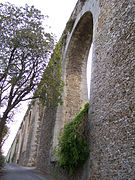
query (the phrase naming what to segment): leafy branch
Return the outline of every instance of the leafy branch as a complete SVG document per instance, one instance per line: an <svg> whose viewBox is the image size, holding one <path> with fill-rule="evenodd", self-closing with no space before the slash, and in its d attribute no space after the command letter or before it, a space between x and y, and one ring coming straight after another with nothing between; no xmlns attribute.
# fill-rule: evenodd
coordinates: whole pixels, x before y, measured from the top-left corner
<svg viewBox="0 0 135 180"><path fill-rule="evenodd" d="M88 113L89 103L87 103L83 106L85 107L77 114L73 120L64 126L64 128L61 133L59 139L59 143L55 150L55 155L57 156L59 165L68 171L69 175L73 175L75 171L76 171L78 167L82 166L88 157L89 155L89 146L86 140L85 131L87 121L88 117Z"/></svg>

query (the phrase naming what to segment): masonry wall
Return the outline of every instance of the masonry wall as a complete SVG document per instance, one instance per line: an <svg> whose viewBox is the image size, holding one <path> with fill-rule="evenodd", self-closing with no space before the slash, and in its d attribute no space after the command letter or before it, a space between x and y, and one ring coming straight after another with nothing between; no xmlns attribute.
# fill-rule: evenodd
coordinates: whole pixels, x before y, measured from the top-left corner
<svg viewBox="0 0 135 180"><path fill-rule="evenodd" d="M25 125L24 130L23 140L21 148L20 156L19 161L20 164L30 166L36 166L37 149L38 145L38 134L40 127L40 123L41 119L40 112L41 111L39 102L37 101L35 101L31 106L29 109L29 111L27 113Z"/></svg>
<svg viewBox="0 0 135 180"><path fill-rule="evenodd" d="M11 147L8 153L7 157L7 161L17 163L24 166L28 166L33 167L31 166L36 166L37 162L37 152L39 141L40 123L42 119L43 109L43 108L39 102L40 101L34 101L29 107L26 113L18 131Z"/></svg>
<svg viewBox="0 0 135 180"><path fill-rule="evenodd" d="M84 33L78 32L78 25L83 26L84 22L87 18L82 19L86 14L88 12L92 13L93 21L93 46L92 69L91 89L90 94L90 101L91 107L89 113L89 141L91 149L89 161L85 164L83 172L76 175L73 179L135 179L135 135L134 131L135 123L135 72L134 45L135 38L134 29L134 22L133 24L135 5L133 1L117 1L113 0L109 1L105 0L101 1L88 1L79 1L72 14L71 18L75 18L75 22L70 33L68 35L66 42L65 50L63 54L64 69L64 79L65 83L64 92L64 105L67 103L68 107L64 106L64 110L62 112L64 120L70 121L70 113L72 117L76 112L74 104L80 104L76 102L80 97L74 96L70 97L76 89L76 94L81 92L79 85L77 90L76 80L71 77L70 74L74 76L79 66L79 58L77 54L81 53L78 47L78 53L76 47L79 43L83 44L85 35L90 32L83 27ZM78 77L83 74L83 70L81 68L79 71ZM91 28L91 24L89 20L85 26L86 28L89 22L89 28ZM73 62L69 69L68 64ZM89 48L91 44L91 40L89 40ZM82 56L83 61L86 59ZM69 75L71 78L68 82Z"/></svg>
<svg viewBox="0 0 135 180"><path fill-rule="evenodd" d="M102 0L99 4L101 9L98 21L98 26L93 43L92 77L91 84L91 95L90 99L91 103L90 118L90 135L91 153L90 157L89 178L92 179L135 179L135 106L135 69L134 48L135 37L134 30L135 27L133 22L135 9L135 3L131 0L128 1L124 0L116 1L112 0L108 1Z"/></svg>
<svg viewBox="0 0 135 180"><path fill-rule="evenodd" d="M54 129L54 125L56 118L56 108L54 108L46 107L43 113L43 117L41 123L41 130L39 134L39 142L37 158L37 168L43 171L50 173L52 167L51 160L52 147L53 133Z"/></svg>
<svg viewBox="0 0 135 180"><path fill-rule="evenodd" d="M13 155L11 159L15 159L17 151L21 143L21 153L18 157L19 164L30 165L35 165L39 170L53 174L60 180L67 180L71 179L76 180L121 179L119 180L135 179L135 102L135 70L134 47L135 38L134 29L135 27L133 21L135 12L135 4L133 0L86 0L79 0L76 5L70 18L73 22L71 28L67 27L62 36L64 40L62 51L62 77L65 83L63 94L63 105L56 108L42 107L40 111L37 106L33 106L33 111L29 110L26 122L31 117L31 125L28 131L28 124L24 123L25 127L25 132L19 130L19 141L15 140L16 146L12 145L14 153L9 152ZM85 101L87 101L86 69L88 56L91 43L93 43L92 70L90 97L90 101L89 120L87 126L89 130L88 139L90 146L90 156L84 167L80 168L76 174L71 178L62 170L57 167L57 162L53 154L53 148L58 144L58 135L65 123L70 121ZM24 140L20 138L23 134ZM30 112L34 113L30 116Z"/></svg>

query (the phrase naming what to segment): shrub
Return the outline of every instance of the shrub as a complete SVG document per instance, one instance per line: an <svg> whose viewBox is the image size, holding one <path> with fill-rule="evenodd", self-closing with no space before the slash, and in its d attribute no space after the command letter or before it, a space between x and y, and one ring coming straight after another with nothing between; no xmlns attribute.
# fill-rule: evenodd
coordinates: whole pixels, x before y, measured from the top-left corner
<svg viewBox="0 0 135 180"><path fill-rule="evenodd" d="M3 156L1 152L0 153L0 170L4 165L5 161L5 157Z"/></svg>
<svg viewBox="0 0 135 180"><path fill-rule="evenodd" d="M86 103L84 107L75 117L72 121L65 125L63 130L61 134L60 134L58 147L55 149L55 153L58 159L58 162L60 166L68 171L69 175L73 175L73 174L76 170L78 167L82 166L88 157L89 153L89 148L88 144L86 140L85 133L85 127L88 115L88 111L89 103Z"/></svg>

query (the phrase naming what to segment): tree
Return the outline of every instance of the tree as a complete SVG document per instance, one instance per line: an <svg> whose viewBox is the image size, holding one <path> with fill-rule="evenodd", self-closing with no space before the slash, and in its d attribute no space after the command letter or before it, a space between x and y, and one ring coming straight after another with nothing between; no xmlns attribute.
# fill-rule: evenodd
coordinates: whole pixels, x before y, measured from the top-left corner
<svg viewBox="0 0 135 180"><path fill-rule="evenodd" d="M2 141L1 146L3 146L3 145L9 136L10 130L9 132L9 127L6 125L5 124L3 131L2 137Z"/></svg>
<svg viewBox="0 0 135 180"><path fill-rule="evenodd" d="M54 38L52 34L46 33L43 27L43 21L45 18L40 11L36 9L32 6L25 5L25 7L17 7L14 5L8 3L2 4L1 2L0 7L0 106L1 110L0 115L0 151L2 144L2 137L4 130L5 125L9 122L15 110L15 108L19 106L21 102L33 98L33 94L37 87L39 83L45 68L47 65L48 59L53 48L54 42Z"/></svg>

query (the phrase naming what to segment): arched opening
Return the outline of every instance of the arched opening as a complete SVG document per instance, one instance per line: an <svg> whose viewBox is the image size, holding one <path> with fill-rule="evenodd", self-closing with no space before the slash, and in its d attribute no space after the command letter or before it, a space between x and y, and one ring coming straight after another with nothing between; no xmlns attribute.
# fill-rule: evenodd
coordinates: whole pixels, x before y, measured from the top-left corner
<svg viewBox="0 0 135 180"><path fill-rule="evenodd" d="M64 84L63 101L63 105L58 107L57 111L55 124L53 138L52 142L51 161L56 161L55 157L53 153L54 148L58 145L58 140L59 134L65 123L70 121L79 110L84 102L88 101L88 95L87 78L87 74L90 76L90 73L87 73L87 68L88 57L90 53L90 48L92 43L93 29L93 18L91 13L90 12L86 12L81 18L77 24L75 28L66 51L65 57L63 60L63 72ZM90 81L90 79L88 76L88 80Z"/></svg>
<svg viewBox="0 0 135 180"><path fill-rule="evenodd" d="M88 57L87 64L87 83L88 95L88 99L90 99L90 91L91 77L91 72L92 60L92 56L93 44L91 44L91 45Z"/></svg>
<svg viewBox="0 0 135 180"><path fill-rule="evenodd" d="M93 20L92 15L90 12L86 12L81 18L76 27L71 38L67 51L65 61L65 73L64 80L65 84L64 99L64 123L70 121L73 117L80 109L80 108L84 102L88 101L88 97L87 78L87 62L90 49L92 43L93 29Z"/></svg>

